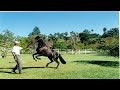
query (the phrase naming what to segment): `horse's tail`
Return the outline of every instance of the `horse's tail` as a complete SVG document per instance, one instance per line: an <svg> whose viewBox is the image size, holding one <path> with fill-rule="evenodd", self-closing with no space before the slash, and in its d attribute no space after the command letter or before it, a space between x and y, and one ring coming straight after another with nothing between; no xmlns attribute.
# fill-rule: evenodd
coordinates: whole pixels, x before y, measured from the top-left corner
<svg viewBox="0 0 120 90"><path fill-rule="evenodd" d="M60 54L59 53L59 58L62 64L66 64L66 62Z"/></svg>

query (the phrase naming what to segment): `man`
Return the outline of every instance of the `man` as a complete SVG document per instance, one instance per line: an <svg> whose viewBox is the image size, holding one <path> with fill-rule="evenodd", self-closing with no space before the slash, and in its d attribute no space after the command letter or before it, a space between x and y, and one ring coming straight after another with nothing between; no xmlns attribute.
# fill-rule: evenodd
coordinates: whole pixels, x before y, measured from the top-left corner
<svg viewBox="0 0 120 90"><path fill-rule="evenodd" d="M19 74L21 74L22 68L20 54L20 50L21 52L22 47L18 46L20 45L20 42L18 41L13 42L15 43L15 44L12 50L12 54L15 60L16 64L17 65L13 68L12 72L16 73L15 70L18 69L19 70Z"/></svg>

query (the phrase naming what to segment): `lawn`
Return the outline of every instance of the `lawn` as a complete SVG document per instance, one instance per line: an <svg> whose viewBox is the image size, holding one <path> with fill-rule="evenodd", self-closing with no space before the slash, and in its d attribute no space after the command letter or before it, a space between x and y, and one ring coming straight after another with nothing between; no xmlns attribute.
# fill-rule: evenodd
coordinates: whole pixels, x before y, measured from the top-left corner
<svg viewBox="0 0 120 90"><path fill-rule="evenodd" d="M0 79L119 79L119 59L114 57L108 56L100 56L93 54L78 54L74 55L70 54L64 54L62 55L64 59L65 59L67 63L65 64L61 64L60 62L60 65L57 70L56 68L55 70L54 66L55 68L57 64L55 62L51 64L50 64L48 68L45 68L46 65L49 61L47 57L41 57L41 60L38 60L37 62L32 59L32 55L28 54L22 54L21 57L22 55L23 71L22 69L23 73L21 74L15 74L11 73L12 68L15 66L15 63L13 58L11 54L7 54L9 55L4 59L0 58Z"/></svg>

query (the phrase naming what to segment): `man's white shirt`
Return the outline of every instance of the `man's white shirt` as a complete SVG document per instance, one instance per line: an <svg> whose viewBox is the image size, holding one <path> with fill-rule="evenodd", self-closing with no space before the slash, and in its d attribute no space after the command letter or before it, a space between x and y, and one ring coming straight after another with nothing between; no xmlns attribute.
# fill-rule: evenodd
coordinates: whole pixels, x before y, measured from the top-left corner
<svg viewBox="0 0 120 90"><path fill-rule="evenodd" d="M20 55L20 50L23 49L22 47L18 46L14 46L12 50L12 52L13 52L18 55Z"/></svg>

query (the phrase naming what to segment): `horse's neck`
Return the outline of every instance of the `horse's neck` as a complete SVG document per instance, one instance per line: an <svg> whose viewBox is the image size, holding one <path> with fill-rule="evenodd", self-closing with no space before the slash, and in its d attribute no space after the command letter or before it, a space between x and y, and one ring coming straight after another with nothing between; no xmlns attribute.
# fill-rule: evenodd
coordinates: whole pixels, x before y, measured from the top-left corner
<svg viewBox="0 0 120 90"><path fill-rule="evenodd" d="M42 46L39 42L38 45L38 47L41 47Z"/></svg>
<svg viewBox="0 0 120 90"><path fill-rule="evenodd" d="M42 40L38 40L38 47L41 47L46 46L45 42Z"/></svg>

